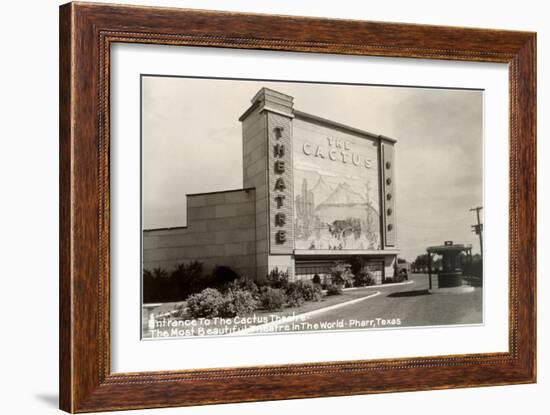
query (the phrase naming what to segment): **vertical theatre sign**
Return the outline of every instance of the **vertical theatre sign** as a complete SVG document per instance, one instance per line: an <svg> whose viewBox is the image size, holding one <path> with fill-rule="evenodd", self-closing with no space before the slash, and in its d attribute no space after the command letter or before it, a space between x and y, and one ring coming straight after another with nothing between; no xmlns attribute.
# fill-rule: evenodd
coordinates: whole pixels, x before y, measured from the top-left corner
<svg viewBox="0 0 550 415"><path fill-rule="evenodd" d="M293 218L293 194L291 138L292 134L292 114L289 110L289 116L273 112L268 112L268 122L269 130L268 134L270 159L270 230L270 254L292 254L294 249L293 228L292 222Z"/></svg>
<svg viewBox="0 0 550 415"><path fill-rule="evenodd" d="M285 144L281 142L282 132L284 131L284 127L279 126L274 128L276 142L274 145L274 171L276 175L275 190L276 209L275 216L275 226L278 228L282 228L276 231L276 242L280 244L284 244L287 238L286 231L284 228L286 224L286 215L283 210L285 203L285 193L286 187L283 175L285 171L285 162L284 158L285 154Z"/></svg>

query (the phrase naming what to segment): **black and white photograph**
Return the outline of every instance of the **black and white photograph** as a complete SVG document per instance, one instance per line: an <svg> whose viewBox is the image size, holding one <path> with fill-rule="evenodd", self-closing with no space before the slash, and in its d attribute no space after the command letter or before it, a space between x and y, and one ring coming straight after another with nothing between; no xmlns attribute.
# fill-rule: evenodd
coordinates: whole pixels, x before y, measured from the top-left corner
<svg viewBox="0 0 550 415"><path fill-rule="evenodd" d="M243 79L234 79L141 75L142 335L143 340L208 336L253 335L483 324L483 90Z"/></svg>
<svg viewBox="0 0 550 415"><path fill-rule="evenodd" d="M112 413L143 415L370 415L547 414L550 403L549 282L545 275L550 266L550 191L550 120L546 115L550 98L550 25L545 1L483 2L472 0L443 4L434 0L381 2L288 0L84 0L3 2L2 145L0 153L3 280L2 396L0 412L9 415L40 415Z"/></svg>

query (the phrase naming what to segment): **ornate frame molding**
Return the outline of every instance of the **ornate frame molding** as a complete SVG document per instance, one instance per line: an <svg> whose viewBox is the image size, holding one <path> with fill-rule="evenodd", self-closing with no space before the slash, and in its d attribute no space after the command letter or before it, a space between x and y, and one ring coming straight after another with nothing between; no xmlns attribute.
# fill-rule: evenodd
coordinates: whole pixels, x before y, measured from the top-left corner
<svg viewBox="0 0 550 415"><path fill-rule="evenodd" d="M536 37L534 33L278 16L80 3L70 3L60 7L60 407L69 412L77 412L191 405L212 403L345 395L534 382L536 375L536 170ZM110 373L109 300L110 247L109 148L109 91L110 45L117 42L273 50L508 63L510 78L510 191L509 352L415 358L316 363L239 368L137 373ZM261 26L264 38L257 38ZM332 38L335 32L339 33L338 41Z"/></svg>

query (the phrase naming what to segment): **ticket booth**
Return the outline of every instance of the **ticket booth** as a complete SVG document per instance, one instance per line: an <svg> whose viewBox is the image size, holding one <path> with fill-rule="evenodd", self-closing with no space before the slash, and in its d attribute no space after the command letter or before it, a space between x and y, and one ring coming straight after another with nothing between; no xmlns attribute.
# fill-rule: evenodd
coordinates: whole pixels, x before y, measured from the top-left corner
<svg viewBox="0 0 550 415"><path fill-rule="evenodd" d="M444 245L427 247L428 259L429 287L432 290L432 277L433 269L432 265L433 257L437 255L441 256L441 267L437 270L438 284L438 288L443 288L460 287L464 283L462 266L464 257L463 253L467 255L467 260L471 261L471 245L455 244L451 241L445 241Z"/></svg>

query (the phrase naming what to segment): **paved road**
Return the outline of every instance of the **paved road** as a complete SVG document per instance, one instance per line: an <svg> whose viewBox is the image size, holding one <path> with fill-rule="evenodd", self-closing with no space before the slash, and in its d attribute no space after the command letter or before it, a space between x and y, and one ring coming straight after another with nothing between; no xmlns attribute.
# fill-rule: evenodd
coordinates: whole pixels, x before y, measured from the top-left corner
<svg viewBox="0 0 550 415"><path fill-rule="evenodd" d="M326 321L345 320L345 329L361 327L350 327L350 320L357 320L364 322L374 320L372 328L382 327L382 321L377 319L383 319L389 322L385 327L402 326L448 325L453 324L477 324L482 323L482 287L476 287L474 291L468 293L434 294L428 293L428 279L426 274L412 274L410 278L412 284L389 287L379 286L375 290L382 292L378 296L365 301L322 313L308 319L308 323L320 323ZM396 324L399 318L399 325Z"/></svg>

